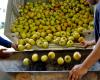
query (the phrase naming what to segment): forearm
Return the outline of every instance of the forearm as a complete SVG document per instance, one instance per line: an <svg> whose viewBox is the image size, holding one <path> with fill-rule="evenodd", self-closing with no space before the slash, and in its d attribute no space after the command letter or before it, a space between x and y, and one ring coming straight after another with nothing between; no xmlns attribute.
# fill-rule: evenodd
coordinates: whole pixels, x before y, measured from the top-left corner
<svg viewBox="0 0 100 80"><path fill-rule="evenodd" d="M5 47L10 48L12 44L11 42L6 40L1 37L0 38L0 45L4 46Z"/></svg>
<svg viewBox="0 0 100 80"><path fill-rule="evenodd" d="M82 64L82 66L88 69L94 64L96 63L96 60L97 62L100 58L100 37L95 47L95 50L94 48L90 55L86 58Z"/></svg>

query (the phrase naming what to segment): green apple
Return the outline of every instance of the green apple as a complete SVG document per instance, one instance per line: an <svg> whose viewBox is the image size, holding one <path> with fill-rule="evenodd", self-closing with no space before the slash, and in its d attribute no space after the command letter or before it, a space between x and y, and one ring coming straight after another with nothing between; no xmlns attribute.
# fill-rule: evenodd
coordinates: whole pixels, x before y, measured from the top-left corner
<svg viewBox="0 0 100 80"><path fill-rule="evenodd" d="M24 58L23 63L23 65L27 66L31 63L30 62L29 58Z"/></svg>
<svg viewBox="0 0 100 80"><path fill-rule="evenodd" d="M66 40L63 40L63 39L59 41L59 45L61 46L65 46L66 44Z"/></svg>
<svg viewBox="0 0 100 80"><path fill-rule="evenodd" d="M74 38L77 39L81 36L80 35L78 32L74 32L73 35Z"/></svg>
<svg viewBox="0 0 100 80"><path fill-rule="evenodd" d="M65 31L61 31L61 36L64 37L66 36L66 32Z"/></svg>
<svg viewBox="0 0 100 80"><path fill-rule="evenodd" d="M53 34L48 34L48 37L49 35L52 39L53 38Z"/></svg>
<svg viewBox="0 0 100 80"><path fill-rule="evenodd" d="M74 37L72 36L70 36L69 35L68 40L70 40L74 41Z"/></svg>
<svg viewBox="0 0 100 80"><path fill-rule="evenodd" d="M43 41L39 40L36 42L38 47L43 47Z"/></svg>
<svg viewBox="0 0 100 80"><path fill-rule="evenodd" d="M11 27L11 32L14 33L17 31L15 27Z"/></svg>
<svg viewBox="0 0 100 80"><path fill-rule="evenodd" d="M50 20L52 21L50 22L52 26L55 25L55 21L54 20Z"/></svg>
<svg viewBox="0 0 100 80"><path fill-rule="evenodd" d="M51 59L55 59L55 52L49 52L48 55L49 58Z"/></svg>
<svg viewBox="0 0 100 80"><path fill-rule="evenodd" d="M41 32L41 37L45 37L46 36L46 32Z"/></svg>
<svg viewBox="0 0 100 80"><path fill-rule="evenodd" d="M46 30L47 35L48 34L51 34L53 32L50 30Z"/></svg>
<svg viewBox="0 0 100 80"><path fill-rule="evenodd" d="M43 46L42 44L43 48L48 48L49 45L48 42L43 42Z"/></svg>
<svg viewBox="0 0 100 80"><path fill-rule="evenodd" d="M71 46L75 43L71 40L69 40L66 45L66 47L73 47Z"/></svg>
<svg viewBox="0 0 100 80"><path fill-rule="evenodd" d="M30 33L26 33L26 35L28 38L32 35Z"/></svg>
<svg viewBox="0 0 100 80"><path fill-rule="evenodd" d="M51 41L52 39L52 37L51 36L46 36L45 38L47 41Z"/></svg>
<svg viewBox="0 0 100 80"><path fill-rule="evenodd" d="M28 40L28 41L31 45L35 45L35 40L31 39Z"/></svg>
<svg viewBox="0 0 100 80"><path fill-rule="evenodd" d="M71 56L70 55L66 55L64 58L64 59L66 63L70 63L71 61Z"/></svg>
<svg viewBox="0 0 100 80"><path fill-rule="evenodd" d="M60 56L57 60L57 63L60 65L64 64L64 59L61 57Z"/></svg>
<svg viewBox="0 0 100 80"><path fill-rule="evenodd" d="M77 31L80 33L82 33L83 29L83 27L78 27Z"/></svg>
<svg viewBox="0 0 100 80"><path fill-rule="evenodd" d="M55 36L60 37L61 36L61 32L57 32L56 31Z"/></svg>
<svg viewBox="0 0 100 80"><path fill-rule="evenodd" d="M18 46L18 50L20 51L24 51L25 48L24 45L20 44Z"/></svg>
<svg viewBox="0 0 100 80"><path fill-rule="evenodd" d="M37 62L39 59L38 53L37 55L36 53L32 55L32 60L33 62Z"/></svg>
<svg viewBox="0 0 100 80"><path fill-rule="evenodd" d="M36 40L38 35L37 34L33 34L33 36L31 38L35 40L35 38Z"/></svg>
<svg viewBox="0 0 100 80"><path fill-rule="evenodd" d="M83 37L79 37L78 42L81 42L79 43L84 42L85 42L85 38Z"/></svg>
<svg viewBox="0 0 100 80"><path fill-rule="evenodd" d="M19 44L23 45L25 43L23 39L19 39L18 41L18 45Z"/></svg>
<svg viewBox="0 0 100 80"><path fill-rule="evenodd" d="M32 49L32 45L31 45L28 43L26 43L25 48L29 50Z"/></svg>
<svg viewBox="0 0 100 80"><path fill-rule="evenodd" d="M81 53L79 52L74 52L73 57L73 59L77 61L81 59Z"/></svg>
<svg viewBox="0 0 100 80"><path fill-rule="evenodd" d="M61 40L63 40L67 41L67 38L65 37L61 37Z"/></svg>
<svg viewBox="0 0 100 80"><path fill-rule="evenodd" d="M43 55L41 58L42 63L43 62L46 62L48 60L48 56L47 55Z"/></svg>
<svg viewBox="0 0 100 80"><path fill-rule="evenodd" d="M59 44L60 38L61 37L55 37L57 38L53 40L54 45L55 44Z"/></svg>
<svg viewBox="0 0 100 80"><path fill-rule="evenodd" d="M26 38L26 34L24 33L22 33L20 34L22 39L25 39Z"/></svg>
<svg viewBox="0 0 100 80"><path fill-rule="evenodd" d="M39 38L41 34L40 32L36 32L37 36L37 38Z"/></svg>

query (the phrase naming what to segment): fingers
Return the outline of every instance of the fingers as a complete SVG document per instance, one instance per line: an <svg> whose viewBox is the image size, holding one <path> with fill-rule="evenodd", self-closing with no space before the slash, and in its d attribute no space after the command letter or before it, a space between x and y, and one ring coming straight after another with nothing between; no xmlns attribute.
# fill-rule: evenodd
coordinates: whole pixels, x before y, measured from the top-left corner
<svg viewBox="0 0 100 80"><path fill-rule="evenodd" d="M72 69L69 73L68 80L79 80L79 76L76 70Z"/></svg>
<svg viewBox="0 0 100 80"><path fill-rule="evenodd" d="M73 71L70 71L69 73L68 80L71 80L72 74Z"/></svg>
<svg viewBox="0 0 100 80"><path fill-rule="evenodd" d="M7 49L0 49L1 52Z"/></svg>
<svg viewBox="0 0 100 80"><path fill-rule="evenodd" d="M18 46L17 44L12 44L12 49L13 47L16 51L17 50Z"/></svg>
<svg viewBox="0 0 100 80"><path fill-rule="evenodd" d="M84 42L81 42L81 44L84 48L88 47L88 44Z"/></svg>

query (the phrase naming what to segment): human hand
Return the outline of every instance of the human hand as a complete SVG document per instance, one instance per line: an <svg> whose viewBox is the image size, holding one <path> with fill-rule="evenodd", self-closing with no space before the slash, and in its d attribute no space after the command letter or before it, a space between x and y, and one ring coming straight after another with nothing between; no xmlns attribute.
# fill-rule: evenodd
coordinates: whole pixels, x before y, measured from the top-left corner
<svg viewBox="0 0 100 80"><path fill-rule="evenodd" d="M96 4L98 1L99 0L87 0L87 2L88 2L92 5Z"/></svg>
<svg viewBox="0 0 100 80"><path fill-rule="evenodd" d="M11 47L15 49L16 51L18 47L18 45L17 44L12 43Z"/></svg>
<svg viewBox="0 0 100 80"><path fill-rule="evenodd" d="M74 66L70 72L69 73L68 80L80 80L82 76L86 74L88 70L88 68L87 70L84 66L83 68L81 64L79 65Z"/></svg>
<svg viewBox="0 0 100 80"><path fill-rule="evenodd" d="M85 42L81 42L81 46L82 45L86 48L93 45L95 43L92 41L83 41Z"/></svg>
<svg viewBox="0 0 100 80"><path fill-rule="evenodd" d="M0 49L0 58L3 59L7 58L13 53L9 52L3 52L7 49Z"/></svg>

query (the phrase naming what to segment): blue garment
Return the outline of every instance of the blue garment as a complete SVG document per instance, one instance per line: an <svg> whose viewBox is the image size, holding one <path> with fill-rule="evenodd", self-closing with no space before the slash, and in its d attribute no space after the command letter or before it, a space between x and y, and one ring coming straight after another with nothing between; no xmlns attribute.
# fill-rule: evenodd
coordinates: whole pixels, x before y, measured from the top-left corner
<svg viewBox="0 0 100 80"><path fill-rule="evenodd" d="M4 39L5 38L0 37L0 45L4 46L5 47L10 48L12 43L11 42Z"/></svg>
<svg viewBox="0 0 100 80"><path fill-rule="evenodd" d="M95 32L95 37L96 43L98 41L100 34L100 2L99 2L96 7L94 20Z"/></svg>

